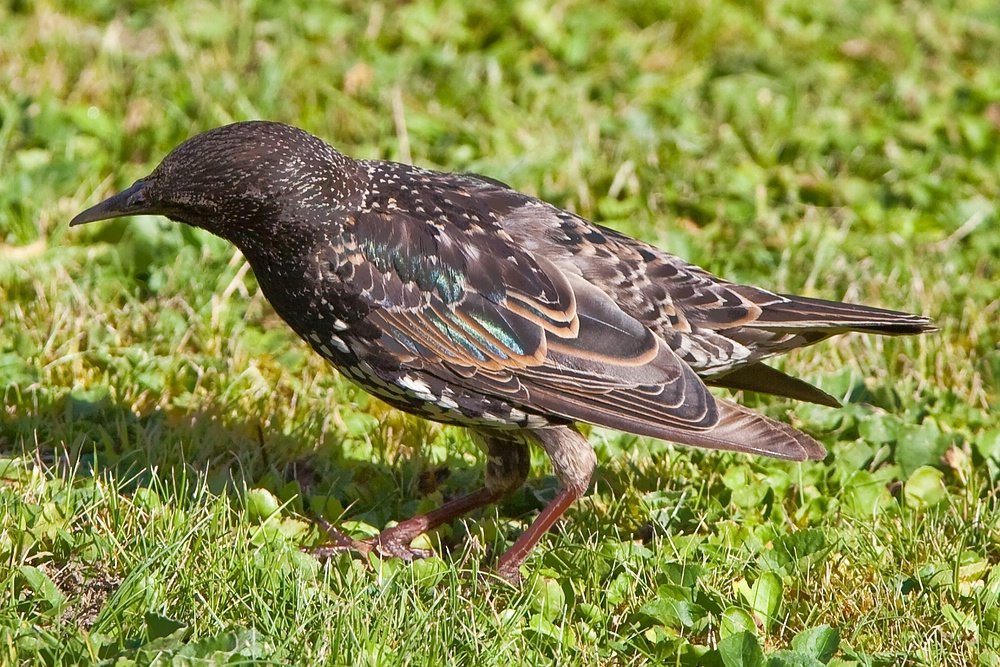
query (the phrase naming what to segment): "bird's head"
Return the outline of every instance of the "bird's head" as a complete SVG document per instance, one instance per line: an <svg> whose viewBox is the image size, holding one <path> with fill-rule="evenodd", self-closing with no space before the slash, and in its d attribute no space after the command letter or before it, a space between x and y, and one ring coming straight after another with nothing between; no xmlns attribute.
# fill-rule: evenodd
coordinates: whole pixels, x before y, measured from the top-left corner
<svg viewBox="0 0 1000 667"><path fill-rule="evenodd" d="M281 211L292 207L301 210L314 206L329 206L349 196L357 164L307 132L284 124L264 121L247 121L220 127L196 136L178 146L147 176L136 181L133 185L75 216L70 226L112 218L139 215L160 215L205 229L232 241L261 232L260 226L272 224Z"/></svg>

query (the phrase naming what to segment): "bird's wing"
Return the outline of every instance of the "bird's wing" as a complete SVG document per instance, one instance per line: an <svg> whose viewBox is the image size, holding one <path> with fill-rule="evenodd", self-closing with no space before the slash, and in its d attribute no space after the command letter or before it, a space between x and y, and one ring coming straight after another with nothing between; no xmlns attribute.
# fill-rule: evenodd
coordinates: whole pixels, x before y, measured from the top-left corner
<svg viewBox="0 0 1000 667"><path fill-rule="evenodd" d="M892 334L918 333L934 328L926 318L887 310L773 293L759 288L728 282L657 248L538 201L527 203L503 218L503 227L518 243L548 257L565 272L578 274L607 293L624 311L650 329L702 377L722 386L774 393L831 405L833 401L820 391L757 364L760 360L851 330Z"/></svg>
<svg viewBox="0 0 1000 667"><path fill-rule="evenodd" d="M445 218L429 222L396 210L359 213L352 282L370 303L365 322L380 331L379 350L393 355L401 365L534 411L685 443L797 459L822 456L821 445L765 418L716 400L695 373L651 330L622 310L607 294L578 275L563 273L551 260L522 251L498 225L455 225Z"/></svg>

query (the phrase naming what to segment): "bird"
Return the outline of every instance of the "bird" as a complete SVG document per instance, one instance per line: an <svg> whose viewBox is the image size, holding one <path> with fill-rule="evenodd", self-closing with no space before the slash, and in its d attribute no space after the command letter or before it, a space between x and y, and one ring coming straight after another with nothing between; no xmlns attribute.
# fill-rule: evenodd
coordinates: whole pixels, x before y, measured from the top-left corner
<svg viewBox="0 0 1000 667"><path fill-rule="evenodd" d="M918 334L935 330L930 318L885 309L785 294L727 281L669 253L484 176L436 171L389 161L353 159L308 132L286 124L259 120L233 123L198 134L177 146L145 178L73 217L71 226L124 216L158 215L211 232L235 245L246 258L265 297L287 325L344 376L395 408L441 423L465 427L487 458L483 485L427 513L404 520L367 540L352 539L326 524L331 540L312 552L323 557L345 549L408 560L428 554L410 545L419 535L471 511L498 502L522 486L529 473L529 447L539 446L548 456L558 483L557 493L495 563L495 573L511 582L521 581L524 561L544 534L587 491L597 463L593 449L578 427L581 422L690 446L801 461L824 459L826 448L809 435L709 391L711 386L765 393L837 408L840 401L818 388L765 364L763 360L847 332L893 335Z"/></svg>

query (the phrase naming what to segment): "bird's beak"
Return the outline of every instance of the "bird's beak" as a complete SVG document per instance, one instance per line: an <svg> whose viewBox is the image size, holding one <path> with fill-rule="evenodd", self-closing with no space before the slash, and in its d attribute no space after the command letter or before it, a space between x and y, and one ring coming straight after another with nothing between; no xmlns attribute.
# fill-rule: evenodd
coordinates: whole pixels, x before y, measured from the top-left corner
<svg viewBox="0 0 1000 667"><path fill-rule="evenodd" d="M148 214L157 212L148 200L145 190L146 184L145 180L141 179L128 188L91 207L76 215L70 222L69 226L75 226L91 222L126 216Z"/></svg>

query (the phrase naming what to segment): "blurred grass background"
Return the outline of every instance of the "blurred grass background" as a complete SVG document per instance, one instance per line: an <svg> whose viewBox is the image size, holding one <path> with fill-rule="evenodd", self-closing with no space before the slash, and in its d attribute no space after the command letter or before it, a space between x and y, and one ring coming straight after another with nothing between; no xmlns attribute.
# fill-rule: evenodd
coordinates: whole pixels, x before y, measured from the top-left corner
<svg viewBox="0 0 1000 667"><path fill-rule="evenodd" d="M0 662L152 661L154 655L330 664L506 664L510 662L734 664L723 643L746 629L772 661L803 659L809 632L831 625L841 636L836 660L864 664L1000 664L1000 552L998 380L1000 376L1000 218L1000 6L985 0L922 2L462 2L55 2L15 0L0 5L0 586ZM410 569L384 563L373 572L346 558L323 568L296 549L320 538L304 519L321 514L364 533L475 486L483 462L463 434L390 411L337 377L277 320L239 256L219 239L152 217L68 230L71 215L147 173L169 149L199 131L249 117L301 125L350 155L481 173L663 247L728 278L814 296L867 302L932 315L942 332L916 340L849 337L800 352L780 365L846 399L843 411L748 397L744 401L807 430L831 448L827 462L800 466L692 451L605 431L591 433L601 465L592 495L529 562L533 582L521 593L479 584L469 574L529 521L554 488L541 456L529 487L501 507L430 536L442 556Z"/></svg>

